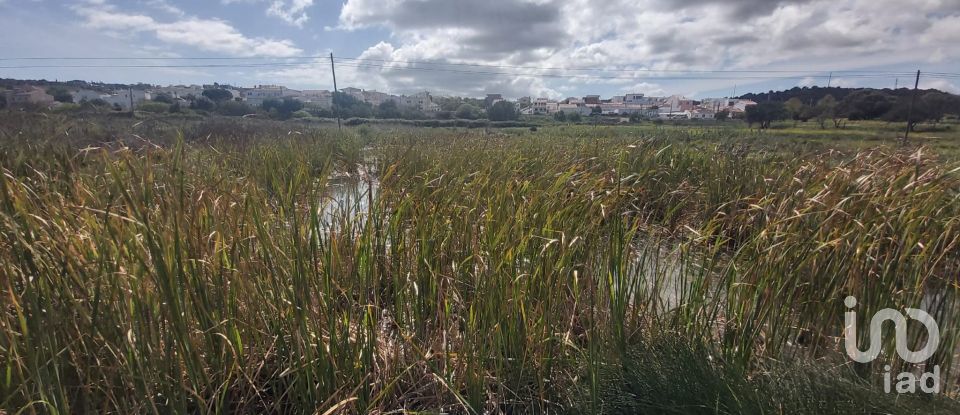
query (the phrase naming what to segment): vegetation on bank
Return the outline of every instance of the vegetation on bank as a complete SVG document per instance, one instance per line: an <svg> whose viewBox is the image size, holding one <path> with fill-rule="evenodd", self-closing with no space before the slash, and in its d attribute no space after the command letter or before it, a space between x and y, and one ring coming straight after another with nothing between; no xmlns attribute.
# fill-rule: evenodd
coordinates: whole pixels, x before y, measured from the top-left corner
<svg viewBox="0 0 960 415"><path fill-rule="evenodd" d="M0 284L7 290L0 313L0 408L16 413L120 412L125 413L384 413L390 411L636 413L907 413L956 412L956 403L944 397L890 397L878 389L883 364L912 369L888 352L872 364L851 364L840 348L845 296L860 298L862 319L882 307L917 307L929 292L940 300L929 306L945 337L933 362L943 367L945 396L956 396L954 350L960 337L956 291L960 213L958 167L924 148L874 145L838 146L730 128L596 127L484 130L355 127L341 133L328 126L237 119L91 121L19 114L5 122L0 144ZM347 203L335 195L351 177L358 189L377 189ZM924 342L922 333L910 332L912 346Z"/></svg>

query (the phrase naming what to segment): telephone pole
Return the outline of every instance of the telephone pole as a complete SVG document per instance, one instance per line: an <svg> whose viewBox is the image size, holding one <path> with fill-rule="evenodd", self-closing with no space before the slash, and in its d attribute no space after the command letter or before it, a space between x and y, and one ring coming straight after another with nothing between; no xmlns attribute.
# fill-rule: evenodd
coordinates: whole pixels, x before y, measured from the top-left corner
<svg viewBox="0 0 960 415"><path fill-rule="evenodd" d="M912 121L912 115L917 93L920 76L920 70L917 70L914 88L912 92L910 104L908 109L907 120L907 124L904 137L904 143L906 143L909 133L911 129Z"/></svg>
<svg viewBox="0 0 960 415"><path fill-rule="evenodd" d="M828 79L828 83L827 88L829 88L831 87L832 79L832 72L830 72L829 75Z"/></svg>
<svg viewBox="0 0 960 415"><path fill-rule="evenodd" d="M338 129L340 131L342 131L341 122L339 111L335 102L335 98L338 91L336 80L334 61L334 57L331 51L330 56L331 69L333 80L334 89L333 93L331 97L331 105L337 119Z"/></svg>

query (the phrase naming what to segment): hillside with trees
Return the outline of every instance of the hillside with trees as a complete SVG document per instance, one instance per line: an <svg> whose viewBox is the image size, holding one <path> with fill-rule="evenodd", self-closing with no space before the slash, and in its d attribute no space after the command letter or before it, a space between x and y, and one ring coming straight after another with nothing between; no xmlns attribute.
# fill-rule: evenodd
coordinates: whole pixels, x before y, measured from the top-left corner
<svg viewBox="0 0 960 415"><path fill-rule="evenodd" d="M960 116L960 96L933 89L917 90L914 98L914 90L906 88L895 89L845 88L834 87L825 88L815 87L795 87L789 90L743 95L739 98L752 100L759 103L775 103L782 104L784 112L777 114L796 121L805 121L814 120L824 127L831 124L835 127L841 127L844 120L880 120L892 122L905 122L909 116L911 125L921 122L940 123L947 115ZM914 106L911 112L911 100Z"/></svg>

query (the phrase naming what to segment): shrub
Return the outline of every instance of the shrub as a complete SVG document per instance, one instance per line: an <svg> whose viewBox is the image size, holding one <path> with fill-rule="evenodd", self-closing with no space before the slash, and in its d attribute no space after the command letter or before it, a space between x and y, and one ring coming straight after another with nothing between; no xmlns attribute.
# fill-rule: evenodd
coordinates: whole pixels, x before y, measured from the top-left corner
<svg viewBox="0 0 960 415"><path fill-rule="evenodd" d="M257 111L244 102L230 101L224 101L219 104L217 108L217 113L222 115L231 116L242 116L256 112Z"/></svg>
<svg viewBox="0 0 960 415"><path fill-rule="evenodd" d="M161 113L169 111L170 105L162 102L142 102L137 108L139 111L155 113Z"/></svg>

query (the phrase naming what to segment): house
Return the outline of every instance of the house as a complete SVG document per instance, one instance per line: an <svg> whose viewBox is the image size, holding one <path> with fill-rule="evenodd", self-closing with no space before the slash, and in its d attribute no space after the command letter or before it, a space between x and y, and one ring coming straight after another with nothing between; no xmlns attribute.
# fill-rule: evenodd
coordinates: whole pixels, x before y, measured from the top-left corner
<svg viewBox="0 0 960 415"><path fill-rule="evenodd" d="M663 119L670 119L675 118L675 112L673 108L669 106L660 106L656 108L657 113L657 117Z"/></svg>
<svg viewBox="0 0 960 415"><path fill-rule="evenodd" d="M300 95L293 98L305 103L311 103L317 107L327 109L332 108L332 93L328 90L303 90Z"/></svg>
<svg viewBox="0 0 960 415"><path fill-rule="evenodd" d="M363 101L364 99L363 90L358 88L349 87L340 89L340 92L352 96L358 100Z"/></svg>
<svg viewBox="0 0 960 415"><path fill-rule="evenodd" d="M757 103L751 100L741 99L732 99L728 101L727 110L731 112L744 112L748 106L757 105Z"/></svg>
<svg viewBox="0 0 960 415"><path fill-rule="evenodd" d="M90 90L86 89L76 89L69 92L71 95L74 103L78 103L92 101L98 99L103 99L110 95L99 91Z"/></svg>
<svg viewBox="0 0 960 415"><path fill-rule="evenodd" d="M641 93L632 93L630 94L625 94L623 102L626 104L635 105L652 105L658 101L657 98L651 97L647 97Z"/></svg>
<svg viewBox="0 0 960 415"><path fill-rule="evenodd" d="M698 120L711 119L715 119L715 113L713 110L706 108L700 107L685 111L684 113L687 118L692 120L696 119Z"/></svg>
<svg viewBox="0 0 960 415"><path fill-rule="evenodd" d="M257 85L257 86L242 91L242 95L244 100L251 105L256 106L261 106L264 101L274 99L283 99L285 87L274 85Z"/></svg>
<svg viewBox="0 0 960 415"><path fill-rule="evenodd" d="M46 107L54 105L55 101L53 96L48 94L43 88L35 86L27 86L23 87L19 87L9 91L5 91L4 95L6 99L7 105L11 108L18 108L30 105L36 105Z"/></svg>
<svg viewBox="0 0 960 415"><path fill-rule="evenodd" d="M529 96L525 96L518 99L517 102L518 107L523 108L528 107L532 104L532 100Z"/></svg>
<svg viewBox="0 0 960 415"><path fill-rule="evenodd" d="M302 91L298 90L282 87L281 98L296 98L302 95Z"/></svg>
<svg viewBox="0 0 960 415"><path fill-rule="evenodd" d="M568 115L576 113L581 115L586 116L591 114L593 110L592 108L582 103L558 103L557 106L557 111L562 112Z"/></svg>
<svg viewBox="0 0 960 415"><path fill-rule="evenodd" d="M585 104L592 105L597 105L601 103L600 100L600 96L598 95L588 95L584 97L583 96L583 101Z"/></svg>
<svg viewBox="0 0 960 415"><path fill-rule="evenodd" d="M152 97L149 92L142 90L120 90L118 92L101 97L106 103L117 108L127 111L131 110L131 104L135 107L146 101L150 100Z"/></svg>
<svg viewBox="0 0 960 415"><path fill-rule="evenodd" d="M400 104L403 106L411 107L423 112L437 112L440 110L440 106L434 103L430 94L426 91L409 96L404 95L400 97Z"/></svg>
<svg viewBox="0 0 960 415"><path fill-rule="evenodd" d="M362 100L367 103L368 103L374 107L377 107L383 103L390 101L396 102L399 100L397 96L373 90L366 90L362 92Z"/></svg>
<svg viewBox="0 0 960 415"><path fill-rule="evenodd" d="M189 99L192 97L200 97L203 91L203 87L198 85L192 85L188 86L180 85L170 86L156 88L152 91L156 94L165 94L169 95L176 100L177 99Z"/></svg>
<svg viewBox="0 0 960 415"><path fill-rule="evenodd" d="M695 101L679 95L674 95L669 97L664 100L664 105L672 108L673 112L682 112L692 110L695 108L697 103Z"/></svg>
<svg viewBox="0 0 960 415"><path fill-rule="evenodd" d="M526 112L528 114L551 114L558 111L558 103L547 98L536 98L531 104L531 105Z"/></svg>

